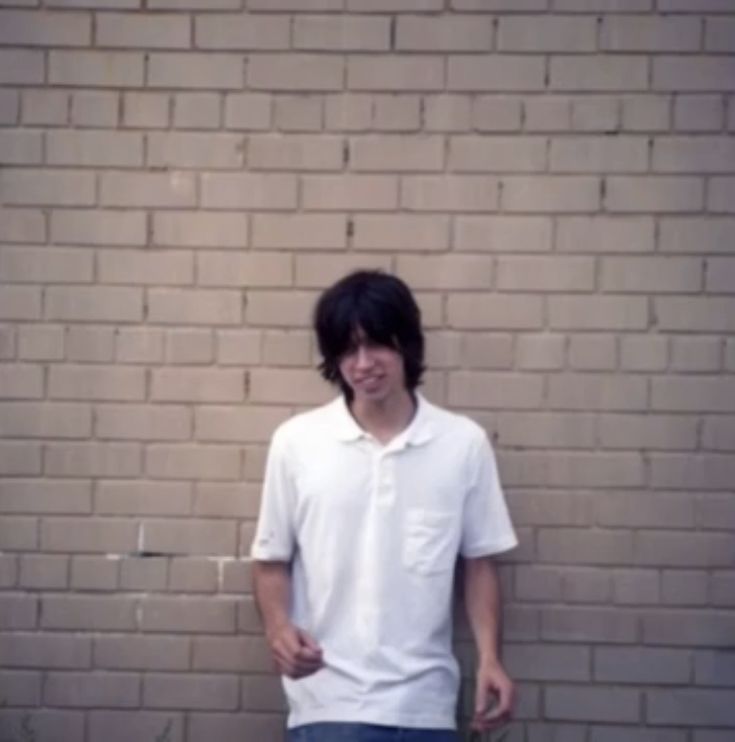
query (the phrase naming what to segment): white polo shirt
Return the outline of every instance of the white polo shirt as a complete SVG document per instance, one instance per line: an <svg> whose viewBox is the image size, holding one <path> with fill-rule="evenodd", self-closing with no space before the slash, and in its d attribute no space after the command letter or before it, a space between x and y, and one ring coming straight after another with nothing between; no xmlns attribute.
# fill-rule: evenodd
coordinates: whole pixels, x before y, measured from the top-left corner
<svg viewBox="0 0 735 742"><path fill-rule="evenodd" d="M385 447L359 427L342 398L288 420L275 431L268 456L260 515L251 553L254 559L292 561L292 621L313 635L323 648L325 666L315 674L295 681L283 678L290 709L288 727L324 721L356 722L420 728L454 728L459 669L451 649L453 577L457 554L471 558L505 551L518 544L502 493L492 449L483 430L469 418L438 408L417 394L418 406L411 424Z"/></svg>

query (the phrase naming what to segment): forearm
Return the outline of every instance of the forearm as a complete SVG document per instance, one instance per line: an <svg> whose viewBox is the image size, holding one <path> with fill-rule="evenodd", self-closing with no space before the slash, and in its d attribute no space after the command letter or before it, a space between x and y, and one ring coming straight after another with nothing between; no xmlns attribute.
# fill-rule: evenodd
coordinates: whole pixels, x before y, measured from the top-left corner
<svg viewBox="0 0 735 742"><path fill-rule="evenodd" d="M290 566L287 562L271 561L253 561L253 581L254 593L257 607L264 625L266 635L272 635L277 632L279 628L290 622L289 611L291 596L291 575Z"/></svg>
<svg viewBox="0 0 735 742"><path fill-rule="evenodd" d="M500 640L502 605L499 580L496 566L490 557L474 559L465 559L464 564L464 596L466 611L477 649L480 664L499 662L500 652Z"/></svg>

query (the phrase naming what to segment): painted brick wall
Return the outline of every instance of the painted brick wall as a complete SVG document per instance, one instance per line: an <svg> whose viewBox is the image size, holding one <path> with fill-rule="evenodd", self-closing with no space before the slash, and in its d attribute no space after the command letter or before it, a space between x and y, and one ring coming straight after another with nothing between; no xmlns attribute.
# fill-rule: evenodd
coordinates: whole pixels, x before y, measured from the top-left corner
<svg viewBox="0 0 735 742"><path fill-rule="evenodd" d="M1 739L16 742L252 742L280 740L283 706L249 593L247 549L257 508L265 445L274 426L295 411L329 397L315 373L308 314L320 289L351 268L375 265L403 276L417 291L429 331L428 396L473 416L493 435L522 545L504 564L507 664L522 686L518 715L506 742L727 742L735 724L735 491L735 1L726 0L0 0L0 474ZM472 648L460 621L458 649L470 677Z"/></svg>

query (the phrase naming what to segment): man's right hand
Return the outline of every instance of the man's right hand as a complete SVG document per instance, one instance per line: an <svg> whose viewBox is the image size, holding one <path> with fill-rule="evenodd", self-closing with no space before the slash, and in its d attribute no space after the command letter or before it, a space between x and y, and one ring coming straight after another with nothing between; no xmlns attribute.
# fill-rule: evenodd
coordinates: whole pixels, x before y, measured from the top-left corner
<svg viewBox="0 0 735 742"><path fill-rule="evenodd" d="M276 664L280 673L290 678L295 679L303 678L316 672L323 667L323 661L322 650L314 638L302 629L287 622L267 634L267 639Z"/></svg>

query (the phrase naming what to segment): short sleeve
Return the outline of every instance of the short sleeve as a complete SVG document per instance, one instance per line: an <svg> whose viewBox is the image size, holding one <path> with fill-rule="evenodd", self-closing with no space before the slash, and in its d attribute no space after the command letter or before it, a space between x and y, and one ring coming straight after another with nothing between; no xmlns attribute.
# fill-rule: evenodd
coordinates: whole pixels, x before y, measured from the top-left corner
<svg viewBox="0 0 735 742"><path fill-rule="evenodd" d="M257 525L251 548L251 557L256 560L269 561L290 561L295 545L294 513L295 501L295 490L292 476L289 471L289 463L288 450L280 429L273 436L268 453L259 514Z"/></svg>
<svg viewBox="0 0 735 742"><path fill-rule="evenodd" d="M498 473L495 456L489 441L483 432L478 436L478 440L474 447L474 476L464 504L462 537L460 551L463 557L474 558L503 552L515 547L518 541L509 516Z"/></svg>

